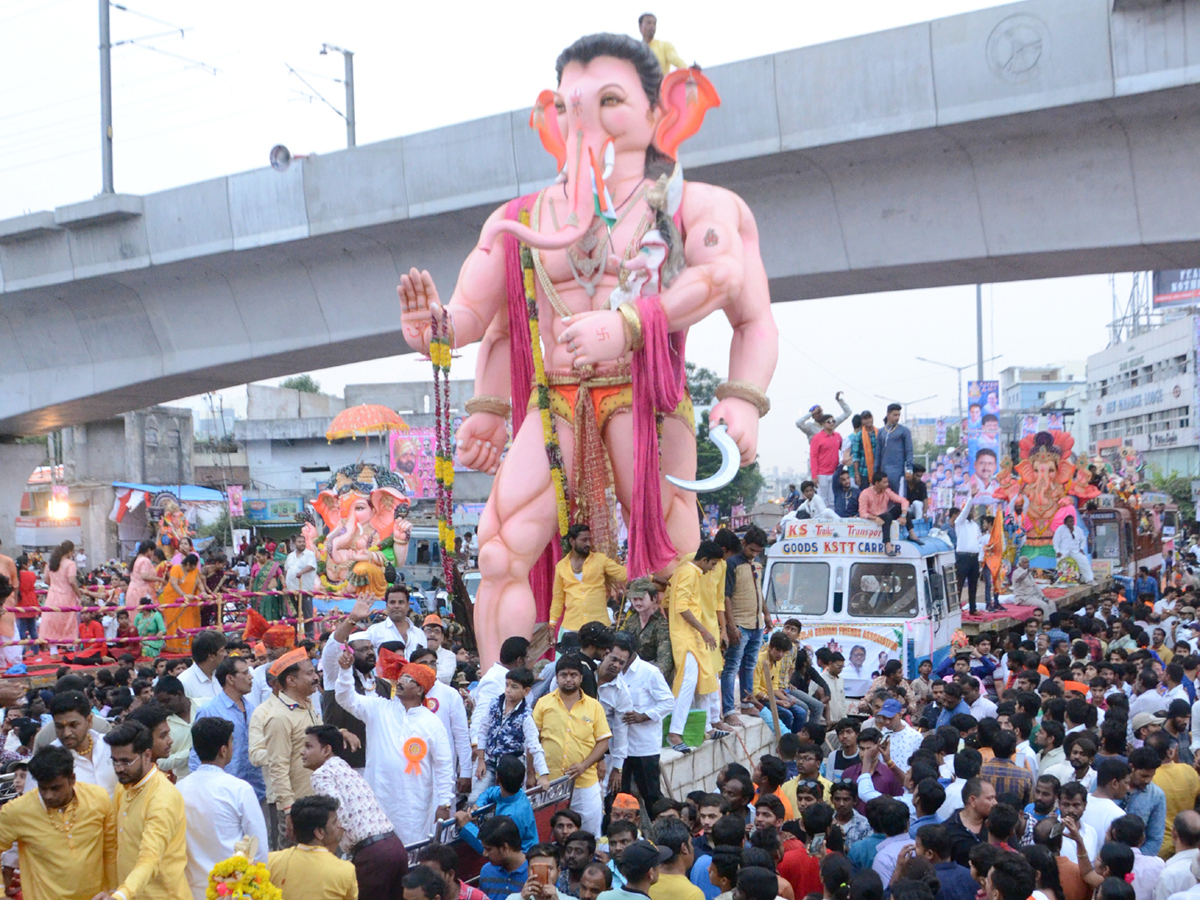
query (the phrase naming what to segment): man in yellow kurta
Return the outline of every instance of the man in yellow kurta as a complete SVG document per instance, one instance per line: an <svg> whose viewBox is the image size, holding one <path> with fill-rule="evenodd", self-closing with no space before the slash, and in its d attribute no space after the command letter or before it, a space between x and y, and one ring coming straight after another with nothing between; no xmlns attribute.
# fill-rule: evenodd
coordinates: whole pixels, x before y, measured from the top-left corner
<svg viewBox="0 0 1200 900"><path fill-rule="evenodd" d="M571 550L556 566L549 619L556 631L577 631L588 621L610 622L607 606L608 585L623 586L627 580L627 571L623 566L601 553L592 551L590 530L586 524L577 524L570 527L567 536Z"/></svg>
<svg viewBox="0 0 1200 900"><path fill-rule="evenodd" d="M313 795L296 800L289 813L297 843L294 847L269 853L268 868L272 884L281 889L289 900L357 900L358 888L354 864L334 856L344 833L337 816L338 800L327 796Z"/></svg>
<svg viewBox="0 0 1200 900"><path fill-rule="evenodd" d="M557 660L555 675L558 687L540 699L533 710L533 722L537 728L551 778L556 779L566 775L576 777L570 806L580 814L584 829L599 833L603 816L603 804L596 765L608 749L611 733L605 712L599 701L582 693L582 661L577 657L569 655Z"/></svg>
<svg viewBox="0 0 1200 900"><path fill-rule="evenodd" d="M668 740L672 748L684 753L691 751L681 738L693 703L706 713L705 731L720 718L719 677L722 666L719 646L720 614L724 608L724 550L715 542L703 541L692 559L682 561L671 578L668 589L668 621L676 670L674 690L677 699L669 728ZM713 732L711 736L724 736L728 732Z"/></svg>
<svg viewBox="0 0 1200 900"><path fill-rule="evenodd" d="M27 900L91 900L97 894L116 885L117 834L112 803L105 788L75 781L73 756L66 748L47 746L38 751L29 762L30 773L37 779L37 789L0 806L0 846L9 847L15 840L18 848L23 897Z"/></svg>
<svg viewBox="0 0 1200 900"><path fill-rule="evenodd" d="M658 61L664 77L674 68L681 69L689 67L679 54L673 44L656 38L656 32L657 20L655 14L645 13L639 17L639 29L645 42Z"/></svg>
<svg viewBox="0 0 1200 900"><path fill-rule="evenodd" d="M119 783L115 798L117 832L117 889L96 895L95 900L192 900L185 873L187 861L185 804L180 793L153 761L153 741L151 732L138 722L128 722L111 730L104 739L111 749L112 762ZM195 823L194 827L205 827L203 823Z"/></svg>

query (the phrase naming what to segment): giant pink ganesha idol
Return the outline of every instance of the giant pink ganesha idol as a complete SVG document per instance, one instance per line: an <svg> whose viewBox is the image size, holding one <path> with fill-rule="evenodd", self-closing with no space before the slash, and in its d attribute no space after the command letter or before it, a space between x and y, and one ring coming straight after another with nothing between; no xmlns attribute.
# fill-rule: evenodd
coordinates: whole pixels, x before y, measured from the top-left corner
<svg viewBox="0 0 1200 900"><path fill-rule="evenodd" d="M698 70L678 70L665 79L648 46L625 36L600 34L582 38L559 55L557 89L541 93L530 120L556 161L559 177L551 187L508 203L489 216L476 249L467 257L445 312L429 272L410 270L399 287L405 340L418 352L428 352L433 325L449 324L455 347L481 341L473 397L456 437L459 463L497 477L478 528L481 583L476 597L475 628L484 665L496 660L501 642L510 635L530 636L547 619L550 577L566 519L589 524L596 548L615 554L617 504L629 530L630 577L669 570L700 542L695 495L686 489L696 469L695 421L683 374L686 329L710 315L723 312L734 330L726 381L709 420L724 424L744 466L756 457L759 418L770 408L765 394L777 360L777 337L754 218L743 199L720 187L685 181L677 159L678 145L699 128L707 109L719 104L715 89ZM515 435L502 465L509 414Z"/></svg>

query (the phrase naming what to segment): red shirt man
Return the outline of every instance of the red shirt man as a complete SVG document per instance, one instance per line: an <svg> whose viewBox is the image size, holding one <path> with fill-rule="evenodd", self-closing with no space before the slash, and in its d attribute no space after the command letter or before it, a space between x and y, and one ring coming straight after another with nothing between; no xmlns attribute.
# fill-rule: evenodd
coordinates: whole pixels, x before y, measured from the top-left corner
<svg viewBox="0 0 1200 900"><path fill-rule="evenodd" d="M36 607L38 602L36 592L37 574L30 569L26 568L19 571L19 592L20 598L19 605L23 607ZM15 612L16 618L37 618L39 612L35 609L27 612Z"/></svg>
<svg viewBox="0 0 1200 900"><path fill-rule="evenodd" d="M813 477L833 475L840 461L842 442L842 437L833 430L836 426L833 416L827 415L822 423L822 430L810 438L810 466Z"/></svg>

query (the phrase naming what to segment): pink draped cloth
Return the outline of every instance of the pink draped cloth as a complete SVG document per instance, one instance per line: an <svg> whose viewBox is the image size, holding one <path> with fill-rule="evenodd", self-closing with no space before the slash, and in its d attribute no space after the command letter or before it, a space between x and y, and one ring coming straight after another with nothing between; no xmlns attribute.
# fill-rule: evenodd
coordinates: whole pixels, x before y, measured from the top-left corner
<svg viewBox="0 0 1200 900"><path fill-rule="evenodd" d="M635 473L647 473L633 493L629 532L628 572L631 579L652 574L674 561L676 553L666 529L662 505L659 448L656 413L672 413L682 400L686 384L683 331L671 334L659 297L636 298L644 339L643 348L632 354L634 469Z"/></svg>

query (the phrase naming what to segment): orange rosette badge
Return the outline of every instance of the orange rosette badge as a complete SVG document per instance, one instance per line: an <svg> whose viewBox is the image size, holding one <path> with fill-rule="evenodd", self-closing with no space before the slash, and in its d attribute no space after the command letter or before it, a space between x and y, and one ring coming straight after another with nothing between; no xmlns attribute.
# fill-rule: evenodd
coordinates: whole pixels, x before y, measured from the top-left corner
<svg viewBox="0 0 1200 900"><path fill-rule="evenodd" d="M428 750L426 742L421 737L413 737L406 740L403 744L403 754L408 763L405 771L408 774L421 775L421 762L427 754Z"/></svg>

